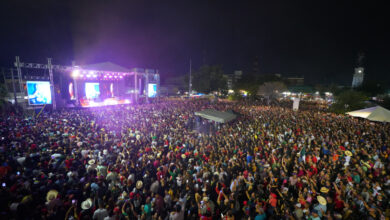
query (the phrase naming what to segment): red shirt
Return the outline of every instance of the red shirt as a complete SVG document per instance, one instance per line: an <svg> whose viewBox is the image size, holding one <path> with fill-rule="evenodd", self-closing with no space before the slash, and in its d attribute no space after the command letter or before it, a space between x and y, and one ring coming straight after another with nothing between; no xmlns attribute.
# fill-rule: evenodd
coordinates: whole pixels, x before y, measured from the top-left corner
<svg viewBox="0 0 390 220"><path fill-rule="evenodd" d="M68 170L72 165L72 161L75 159L72 158L70 159L65 160L65 165Z"/></svg>

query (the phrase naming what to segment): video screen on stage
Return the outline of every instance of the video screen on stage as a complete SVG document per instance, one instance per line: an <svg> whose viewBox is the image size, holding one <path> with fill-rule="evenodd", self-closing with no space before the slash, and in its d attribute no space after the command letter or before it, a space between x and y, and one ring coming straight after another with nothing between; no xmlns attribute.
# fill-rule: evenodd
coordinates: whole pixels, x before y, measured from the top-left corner
<svg viewBox="0 0 390 220"><path fill-rule="evenodd" d="M29 105L39 105L50 104L52 103L51 94L50 83L47 81L27 81L26 84L28 96L28 99Z"/></svg>
<svg viewBox="0 0 390 220"><path fill-rule="evenodd" d="M148 97L153 98L151 97L156 97L157 93L157 84L149 83L148 86Z"/></svg>
<svg viewBox="0 0 390 220"><path fill-rule="evenodd" d="M99 83L85 83L85 90L86 98L89 99L94 99L99 97L100 96L100 92Z"/></svg>

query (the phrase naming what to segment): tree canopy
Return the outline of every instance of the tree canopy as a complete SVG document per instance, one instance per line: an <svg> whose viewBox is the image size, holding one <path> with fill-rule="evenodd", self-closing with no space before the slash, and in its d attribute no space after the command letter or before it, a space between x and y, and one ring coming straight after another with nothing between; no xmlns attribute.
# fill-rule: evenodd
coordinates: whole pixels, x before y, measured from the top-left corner
<svg viewBox="0 0 390 220"><path fill-rule="evenodd" d="M277 95L287 89L286 85L283 82L279 81L274 81L270 82L266 82L258 88L257 96L258 95L263 96L269 100L272 99L277 98Z"/></svg>
<svg viewBox="0 0 390 220"><path fill-rule="evenodd" d="M366 95L370 97L376 96L384 93L385 91L385 87L384 89L383 84L378 81L372 80L366 80L368 81L364 81L362 85L355 90L362 92Z"/></svg>
<svg viewBox="0 0 390 220"><path fill-rule="evenodd" d="M277 76L271 74L257 75L249 73L248 74L244 74L241 79L236 82L235 86L235 90L243 90L248 91L249 96L255 96L258 94L259 86L267 82L280 81L282 80Z"/></svg>
<svg viewBox="0 0 390 220"><path fill-rule="evenodd" d="M360 109L366 107L366 103L364 102L368 100L368 98L364 93L357 91L352 90L348 90L340 94L335 97L335 103L331 105L331 110L336 113L343 113Z"/></svg>
<svg viewBox="0 0 390 220"><path fill-rule="evenodd" d="M223 73L222 66L218 65L202 65L198 70L194 71L192 78L192 83L193 89L199 92L205 93L209 93L215 91L219 91L226 90L227 88L227 80Z"/></svg>

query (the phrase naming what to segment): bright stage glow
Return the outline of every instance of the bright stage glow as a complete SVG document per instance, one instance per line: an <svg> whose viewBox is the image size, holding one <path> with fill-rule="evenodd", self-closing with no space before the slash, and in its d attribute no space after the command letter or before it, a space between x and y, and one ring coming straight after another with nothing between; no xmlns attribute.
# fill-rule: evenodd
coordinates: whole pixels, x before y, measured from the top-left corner
<svg viewBox="0 0 390 220"><path fill-rule="evenodd" d="M105 99L104 101L104 105L116 105L120 103L116 100L114 99Z"/></svg>
<svg viewBox="0 0 390 220"><path fill-rule="evenodd" d="M78 69L74 70L73 69L72 76L73 78L77 78L80 74L80 70L76 70Z"/></svg>
<svg viewBox="0 0 390 220"><path fill-rule="evenodd" d="M68 86L69 96L70 96L70 100L75 100L76 99L75 96L73 85L73 84L71 81Z"/></svg>
<svg viewBox="0 0 390 220"><path fill-rule="evenodd" d="M99 102L97 101L85 99L81 99L80 102L81 106L84 107L99 107L115 105L131 104L131 101L128 99L123 99L116 97L112 98L108 98L104 100Z"/></svg>
<svg viewBox="0 0 390 220"><path fill-rule="evenodd" d="M28 101L30 105L39 105L50 104L52 103L51 94L50 83L47 81L28 81L26 82L28 97Z"/></svg>
<svg viewBox="0 0 390 220"><path fill-rule="evenodd" d="M156 97L157 93L157 84L149 83L148 86L148 97Z"/></svg>
<svg viewBox="0 0 390 220"><path fill-rule="evenodd" d="M99 83L85 83L85 92L87 99L91 99L98 98L100 94L100 92Z"/></svg>

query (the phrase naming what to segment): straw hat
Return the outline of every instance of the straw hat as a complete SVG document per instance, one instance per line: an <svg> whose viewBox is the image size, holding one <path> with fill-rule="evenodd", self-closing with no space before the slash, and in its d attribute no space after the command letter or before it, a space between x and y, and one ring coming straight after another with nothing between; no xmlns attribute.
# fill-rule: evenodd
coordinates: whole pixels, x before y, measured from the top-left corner
<svg viewBox="0 0 390 220"><path fill-rule="evenodd" d="M181 155L182 159L185 159L187 157L185 156L187 155L183 154Z"/></svg>
<svg viewBox="0 0 390 220"><path fill-rule="evenodd" d="M352 152L348 151L345 151L345 155L348 156L352 156L353 155Z"/></svg>
<svg viewBox="0 0 390 220"><path fill-rule="evenodd" d="M136 183L136 187L137 189L141 189L143 186L143 182L140 180L139 179Z"/></svg>
<svg viewBox="0 0 390 220"><path fill-rule="evenodd" d="M317 196L317 198L318 202L322 205L326 205L327 203L326 199L325 198L321 196Z"/></svg>
<svg viewBox="0 0 390 220"><path fill-rule="evenodd" d="M50 190L47 194L46 198L47 202L49 202L57 197L58 193L58 191L56 190Z"/></svg>
<svg viewBox="0 0 390 220"><path fill-rule="evenodd" d="M320 190L320 192L324 193L328 193L329 191L329 189L325 187L322 187Z"/></svg>
<svg viewBox="0 0 390 220"><path fill-rule="evenodd" d="M92 200L93 199L89 198L88 199L82 202L81 204L81 208L84 210L86 210L92 207Z"/></svg>
<svg viewBox="0 0 390 220"><path fill-rule="evenodd" d="M88 161L89 166L90 165L95 164L95 160L93 159L92 159Z"/></svg>

